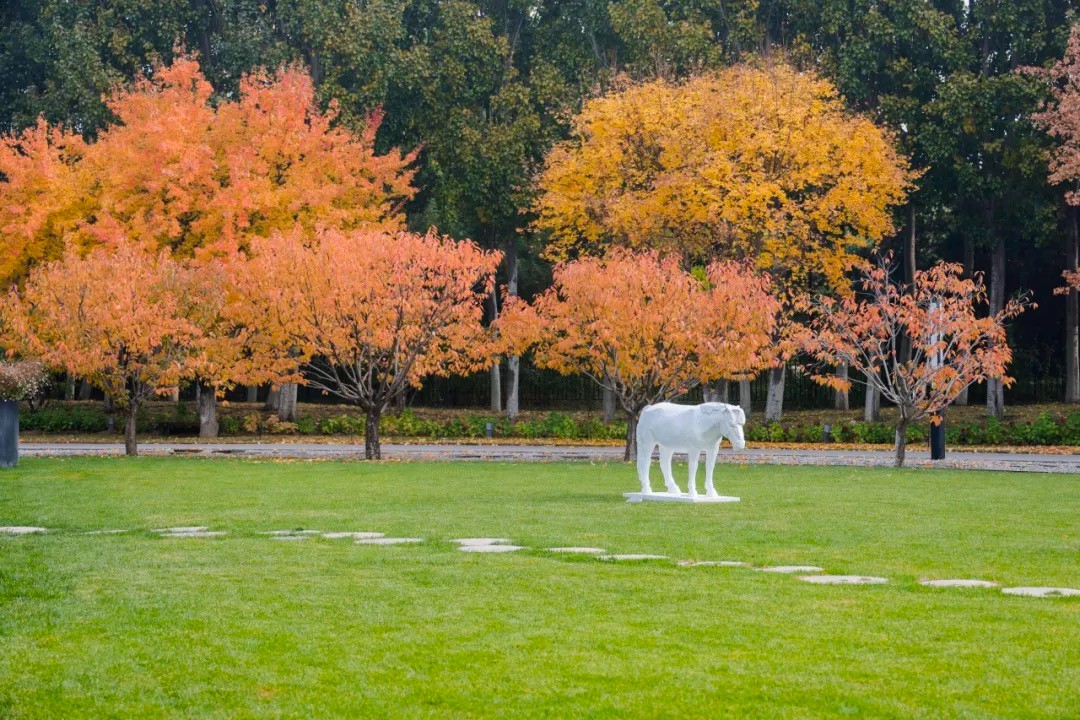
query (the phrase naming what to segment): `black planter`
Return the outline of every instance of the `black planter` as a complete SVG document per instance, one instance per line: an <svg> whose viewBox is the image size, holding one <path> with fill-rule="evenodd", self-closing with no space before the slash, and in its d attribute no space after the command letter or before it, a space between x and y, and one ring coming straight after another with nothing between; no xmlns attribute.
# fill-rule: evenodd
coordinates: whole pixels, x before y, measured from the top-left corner
<svg viewBox="0 0 1080 720"><path fill-rule="evenodd" d="M0 400L0 467L15 467L18 463L19 408L19 402L14 400Z"/></svg>

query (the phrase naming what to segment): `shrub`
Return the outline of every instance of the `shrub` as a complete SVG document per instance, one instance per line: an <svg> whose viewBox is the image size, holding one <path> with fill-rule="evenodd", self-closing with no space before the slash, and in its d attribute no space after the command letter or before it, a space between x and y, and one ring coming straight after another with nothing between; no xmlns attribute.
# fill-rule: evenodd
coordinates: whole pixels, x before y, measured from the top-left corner
<svg viewBox="0 0 1080 720"><path fill-rule="evenodd" d="M232 435L239 434L243 428L242 425L241 420L232 416L222 416L219 420L219 432L223 435Z"/></svg>
<svg viewBox="0 0 1080 720"><path fill-rule="evenodd" d="M295 425L298 433L304 435L313 435L318 433L318 424L315 419L308 417L299 417L296 421Z"/></svg>
<svg viewBox="0 0 1080 720"><path fill-rule="evenodd" d="M41 395L48 386L48 376L43 365L36 361L14 361L12 362L0 362L0 400L11 400L18 401L35 399Z"/></svg>
<svg viewBox="0 0 1080 720"><path fill-rule="evenodd" d="M1070 413L1066 416L1061 433L1063 442L1069 445L1080 445L1080 409Z"/></svg>
<svg viewBox="0 0 1080 720"><path fill-rule="evenodd" d="M280 435L283 434L294 434L297 430L297 426L294 422L283 421L276 415L270 415L263 423L263 428L267 433Z"/></svg>
<svg viewBox="0 0 1080 720"><path fill-rule="evenodd" d="M108 427L108 419L103 410L77 407L72 408L62 407L50 407L31 412L24 413L20 419L20 427L24 430L35 430L48 433L61 432L88 432L92 433L105 431Z"/></svg>
<svg viewBox="0 0 1080 720"><path fill-rule="evenodd" d="M262 430L262 419L258 412L252 412L245 416L242 421L242 427L244 431L250 434L259 434Z"/></svg>

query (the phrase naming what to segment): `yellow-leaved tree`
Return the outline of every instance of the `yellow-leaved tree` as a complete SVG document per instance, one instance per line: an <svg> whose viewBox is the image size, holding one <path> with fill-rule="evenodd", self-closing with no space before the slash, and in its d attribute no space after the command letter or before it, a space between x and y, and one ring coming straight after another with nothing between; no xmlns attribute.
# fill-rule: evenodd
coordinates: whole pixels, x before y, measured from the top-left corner
<svg viewBox="0 0 1080 720"><path fill-rule="evenodd" d="M896 152L888 132L848 110L832 84L811 72L801 72L782 62L757 66L743 64L676 82L661 80L630 86L586 102L572 124L572 137L552 150L539 177L536 227L547 234L546 256L554 261L602 253L611 246L674 251L696 260L749 260L786 290L847 289L846 272L893 230L891 207L903 201L911 176L907 160ZM783 357L778 357L770 382L771 415L778 417L783 384Z"/></svg>

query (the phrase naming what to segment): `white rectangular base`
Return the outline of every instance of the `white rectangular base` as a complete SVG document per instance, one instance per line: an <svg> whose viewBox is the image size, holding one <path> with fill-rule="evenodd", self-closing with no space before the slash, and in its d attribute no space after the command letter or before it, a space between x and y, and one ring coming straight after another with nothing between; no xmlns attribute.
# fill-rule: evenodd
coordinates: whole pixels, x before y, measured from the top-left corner
<svg viewBox="0 0 1080 720"><path fill-rule="evenodd" d="M687 494L677 494L666 492L659 492L648 494L638 492L632 493L623 493L629 503L650 502L708 503L724 503L739 502L741 498L732 496L720 496L710 497L703 495L691 496Z"/></svg>

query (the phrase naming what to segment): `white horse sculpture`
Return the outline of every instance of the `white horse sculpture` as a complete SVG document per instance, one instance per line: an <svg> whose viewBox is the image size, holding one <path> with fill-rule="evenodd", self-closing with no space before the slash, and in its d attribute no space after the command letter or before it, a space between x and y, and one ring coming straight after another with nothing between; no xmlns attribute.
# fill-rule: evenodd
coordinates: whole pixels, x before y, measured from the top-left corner
<svg viewBox="0 0 1080 720"><path fill-rule="evenodd" d="M636 432L638 473L642 488L641 494L653 494L649 478L653 447L659 445L659 460L667 491L673 494L682 495L672 475L671 463L674 452L684 452L688 454L689 470L688 493L690 497L697 497L696 473L700 454L706 453L705 483L706 497L719 497L713 485L713 473L720 440L726 436L736 450L745 449L744 433L745 415L741 407L715 402L703 403L699 405L679 405L667 402L648 406L641 412Z"/></svg>

